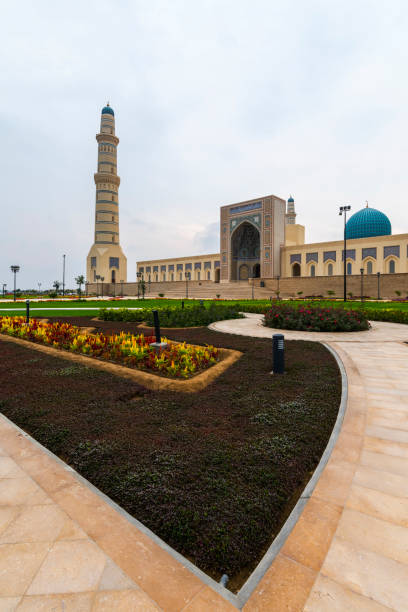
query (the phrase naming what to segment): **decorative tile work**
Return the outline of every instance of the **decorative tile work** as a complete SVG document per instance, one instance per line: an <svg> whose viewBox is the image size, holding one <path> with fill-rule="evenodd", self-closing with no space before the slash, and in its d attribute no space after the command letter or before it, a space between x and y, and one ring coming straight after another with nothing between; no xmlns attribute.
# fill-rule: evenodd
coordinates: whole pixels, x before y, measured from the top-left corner
<svg viewBox="0 0 408 612"><path fill-rule="evenodd" d="M177 271L183 270L183 265L182 263L178 263L177 266Z"/></svg>
<svg viewBox="0 0 408 612"><path fill-rule="evenodd" d="M230 233L234 230L241 224L246 221L260 228L261 222L261 216L260 214L257 214L253 215L249 215L235 219L230 220Z"/></svg>
<svg viewBox="0 0 408 612"><path fill-rule="evenodd" d="M306 253L306 263L308 263L312 261L318 263L318 253L316 252L312 252L310 253Z"/></svg>
<svg viewBox="0 0 408 612"><path fill-rule="evenodd" d="M371 257L375 259L377 258L377 248L375 247L371 247L367 248L362 248L362 259L364 259L367 257Z"/></svg>
<svg viewBox="0 0 408 612"><path fill-rule="evenodd" d="M384 246L384 259L391 255L395 256L399 258L400 256L400 246L398 245L394 245L396 246Z"/></svg>
<svg viewBox="0 0 408 612"><path fill-rule="evenodd" d="M346 259L351 259L355 261L356 259L356 250L354 249L347 249L346 254ZM344 250L342 250L342 261L344 261Z"/></svg>
<svg viewBox="0 0 408 612"><path fill-rule="evenodd" d="M252 203L239 206L232 208L228 209L231 215L261 208L262 206L262 201Z"/></svg>
<svg viewBox="0 0 408 612"><path fill-rule="evenodd" d="M95 257L91 257L91 268L96 268L97 264L97 258Z"/></svg>
<svg viewBox="0 0 408 612"><path fill-rule="evenodd" d="M139 266L138 271L143 274L144 272L144 267L140 267Z"/></svg>
<svg viewBox="0 0 408 612"><path fill-rule="evenodd" d="M201 270L201 262L196 262L194 263L194 267L195 271L197 269Z"/></svg>
<svg viewBox="0 0 408 612"><path fill-rule="evenodd" d="M207 261L209 262L204 262L204 269L211 269L211 261Z"/></svg>
<svg viewBox="0 0 408 612"><path fill-rule="evenodd" d="M325 251L323 254L323 262L327 262L325 261L330 260L336 261L336 251Z"/></svg>
<svg viewBox="0 0 408 612"><path fill-rule="evenodd" d="M191 272L192 268L192 263L186 263L185 266L185 270L190 270ZM178 267L177 269L179 269Z"/></svg>
<svg viewBox="0 0 408 612"><path fill-rule="evenodd" d="M300 253L298 254L291 254L290 257L290 264L292 264L296 262L299 263L301 263L301 255Z"/></svg>
<svg viewBox="0 0 408 612"><path fill-rule="evenodd" d="M110 257L109 260L109 268L118 268L119 270L119 257Z"/></svg>
<svg viewBox="0 0 408 612"><path fill-rule="evenodd" d="M161 268L161 272L166 272L166 265L161 265L160 270Z"/></svg>
<svg viewBox="0 0 408 612"><path fill-rule="evenodd" d="M214 268L219 268L220 266L220 261L218 260L217 259L214 263Z"/></svg>
<svg viewBox="0 0 408 612"><path fill-rule="evenodd" d="M171 272L175 271L174 270L174 264L170 264L168 267L168 271Z"/></svg>
<svg viewBox="0 0 408 612"><path fill-rule="evenodd" d="M150 273L151 271L151 267L149 266L147 267L146 268L146 273Z"/></svg>

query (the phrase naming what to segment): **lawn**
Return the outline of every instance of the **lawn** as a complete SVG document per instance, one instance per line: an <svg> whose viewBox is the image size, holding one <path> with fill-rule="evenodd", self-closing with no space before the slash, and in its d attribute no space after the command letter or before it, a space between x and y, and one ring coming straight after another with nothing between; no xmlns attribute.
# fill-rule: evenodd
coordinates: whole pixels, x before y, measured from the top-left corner
<svg viewBox="0 0 408 612"><path fill-rule="evenodd" d="M341 391L341 381L336 361L323 345L310 342L286 342L287 373L282 376L271 376L271 340L226 335L201 328L170 332L171 339L240 350L244 355L205 390L192 394L150 391L137 384L91 368L87 368L7 342L1 344L0 376L2 412L68 463L173 547L218 581L224 572L230 576L229 588L237 590L258 562L279 530L320 459L337 417ZM141 331L135 323L99 322L70 318L71 323L93 325L103 332Z"/></svg>

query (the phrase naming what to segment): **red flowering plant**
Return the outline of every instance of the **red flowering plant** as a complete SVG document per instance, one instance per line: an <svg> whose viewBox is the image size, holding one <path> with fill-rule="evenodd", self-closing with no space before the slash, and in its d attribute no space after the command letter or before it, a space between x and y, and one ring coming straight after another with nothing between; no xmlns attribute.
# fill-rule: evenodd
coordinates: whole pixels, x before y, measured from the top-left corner
<svg viewBox="0 0 408 612"><path fill-rule="evenodd" d="M65 350L82 354L92 357L124 364L129 367L145 370L150 370L161 375L173 378L189 378L215 364L219 359L219 350L212 346L195 346L184 343L168 342L167 348L158 352L150 346L155 340L154 336L135 335L123 332L109 336L101 333L93 334L86 333L79 328L68 323L55 322L51 323L31 319L28 325L23 317L0 317L0 333Z"/></svg>
<svg viewBox="0 0 408 612"><path fill-rule="evenodd" d="M345 310L341 308L322 308L309 304L296 305L282 304L275 304L265 314L264 325L274 328L293 330L331 332L344 332L368 330L371 325L362 311L349 310Z"/></svg>

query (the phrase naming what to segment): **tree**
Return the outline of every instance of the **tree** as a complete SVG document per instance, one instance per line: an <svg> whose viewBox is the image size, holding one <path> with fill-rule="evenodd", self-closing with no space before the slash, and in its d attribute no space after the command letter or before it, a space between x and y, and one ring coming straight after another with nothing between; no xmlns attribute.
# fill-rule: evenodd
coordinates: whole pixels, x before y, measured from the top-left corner
<svg viewBox="0 0 408 612"><path fill-rule="evenodd" d="M55 282L54 280L53 287L55 288L55 292L58 294L61 283L57 280Z"/></svg>
<svg viewBox="0 0 408 612"><path fill-rule="evenodd" d="M78 287L78 295L81 296L82 292L81 288L84 283L85 283L85 279L83 275L80 275L75 278L75 282L77 283Z"/></svg>

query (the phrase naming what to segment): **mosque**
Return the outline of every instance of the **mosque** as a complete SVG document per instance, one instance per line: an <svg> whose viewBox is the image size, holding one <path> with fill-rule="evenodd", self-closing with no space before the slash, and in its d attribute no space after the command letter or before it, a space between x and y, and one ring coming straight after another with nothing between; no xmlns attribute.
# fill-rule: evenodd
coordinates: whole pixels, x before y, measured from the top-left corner
<svg viewBox="0 0 408 612"><path fill-rule="evenodd" d="M220 253L138 261L136 267L139 279L143 278L153 289L166 288L167 294L186 278L193 283L230 285L256 282L257 286L275 290L277 281L282 292L296 294L295 288L303 288L313 294L324 293L331 287L336 291L343 276L345 256L347 273L354 288L352 278L360 279L361 274L372 281L379 275L396 275L389 279L387 286L407 292L408 286L408 234L392 235L389 218L382 212L367 205L349 217L346 226L347 250L344 254L343 236L337 241L305 244L305 227L296 223L295 202L293 196L286 200L274 195L268 195L220 207ZM126 295L136 293L136 275L127 282L127 261L119 242L119 203L118 194L120 179L117 173L117 148L119 140L115 134L114 110L108 104L102 109L100 132L96 137L98 144L98 168L94 176L96 191L94 242L87 257L87 279L91 293L98 280L108 284L108 291L114 294L116 283L126 284Z"/></svg>

